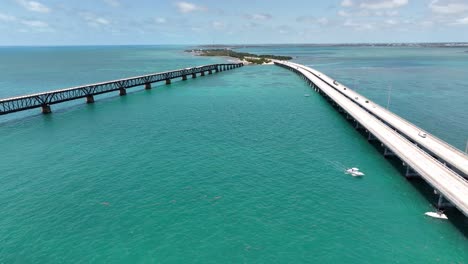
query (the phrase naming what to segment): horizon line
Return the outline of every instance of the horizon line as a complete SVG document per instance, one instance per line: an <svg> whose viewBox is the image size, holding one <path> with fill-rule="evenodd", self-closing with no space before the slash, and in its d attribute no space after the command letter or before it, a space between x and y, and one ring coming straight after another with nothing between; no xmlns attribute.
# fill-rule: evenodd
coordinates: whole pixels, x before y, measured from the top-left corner
<svg viewBox="0 0 468 264"><path fill-rule="evenodd" d="M324 43L312 43L308 42L298 43L246 43L242 44L238 43L221 43L215 44L211 43L209 44L205 43L191 44L61 44L57 45L55 44L33 45L4 45L0 44L0 48L13 47L85 47L108 46L112 46L116 47L123 46L258 46L265 45L263 46L272 45L270 46L277 45L393 45L416 44L452 44L456 45L463 44L468 45L468 41L447 41L445 42L346 42Z"/></svg>

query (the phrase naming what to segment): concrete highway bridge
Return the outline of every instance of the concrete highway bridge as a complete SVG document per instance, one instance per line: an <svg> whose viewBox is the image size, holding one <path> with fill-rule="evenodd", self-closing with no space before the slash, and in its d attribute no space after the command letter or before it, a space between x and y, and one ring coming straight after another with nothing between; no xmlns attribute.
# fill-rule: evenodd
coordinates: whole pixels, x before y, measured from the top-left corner
<svg viewBox="0 0 468 264"><path fill-rule="evenodd" d="M289 62L275 61L276 65L292 70L301 76L318 92L324 96L349 118L353 119L356 123L356 128L362 127L368 132L369 140L379 140L384 148L384 155L397 156L407 168L406 177L420 177L433 187L439 196L438 207L441 208L448 205L453 205L466 216L468 216L468 182L465 178L467 170L468 156L442 140L435 137L393 113L383 108L349 88L338 83L322 73L303 65Z"/></svg>

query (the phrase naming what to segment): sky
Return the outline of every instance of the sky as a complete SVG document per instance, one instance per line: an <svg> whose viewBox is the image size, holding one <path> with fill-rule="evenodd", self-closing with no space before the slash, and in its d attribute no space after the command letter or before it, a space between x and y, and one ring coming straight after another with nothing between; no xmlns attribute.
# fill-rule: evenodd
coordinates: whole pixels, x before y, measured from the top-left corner
<svg viewBox="0 0 468 264"><path fill-rule="evenodd" d="M289 43L370 43L433 42L468 42L468 0L331 0L327 1L305 0L183 0L0 0L0 46L33 45L130 45L134 44L155 45L178 44L266 44Z"/></svg>

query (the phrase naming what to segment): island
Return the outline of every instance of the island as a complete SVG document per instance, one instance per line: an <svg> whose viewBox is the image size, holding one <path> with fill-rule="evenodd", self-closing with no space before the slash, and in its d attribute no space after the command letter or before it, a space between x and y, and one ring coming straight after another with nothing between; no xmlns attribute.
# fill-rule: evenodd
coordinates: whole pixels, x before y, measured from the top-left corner
<svg viewBox="0 0 468 264"><path fill-rule="evenodd" d="M232 49L193 49L191 50L186 50L186 52L190 52L196 55L201 56L210 56L225 57L229 57L237 59L245 64L255 64L259 65L266 64L271 64L273 60L290 60L294 58L287 56L267 55L269 54L259 55L250 53L233 51Z"/></svg>

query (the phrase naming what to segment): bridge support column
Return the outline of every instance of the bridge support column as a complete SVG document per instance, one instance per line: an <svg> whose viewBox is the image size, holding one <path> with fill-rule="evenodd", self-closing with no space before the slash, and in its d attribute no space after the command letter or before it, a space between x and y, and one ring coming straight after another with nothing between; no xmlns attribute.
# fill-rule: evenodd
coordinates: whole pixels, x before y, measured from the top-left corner
<svg viewBox="0 0 468 264"><path fill-rule="evenodd" d="M373 141L378 139L373 135L373 134L369 132L368 137L368 141Z"/></svg>
<svg viewBox="0 0 468 264"><path fill-rule="evenodd" d="M185 75L183 75L182 78L183 81L186 81L187 80L187 76Z"/></svg>
<svg viewBox="0 0 468 264"><path fill-rule="evenodd" d="M212 70L209 70L208 73L210 76L212 74Z"/></svg>
<svg viewBox="0 0 468 264"><path fill-rule="evenodd" d="M125 88L120 88L119 93L120 96L125 96L127 93Z"/></svg>
<svg viewBox="0 0 468 264"><path fill-rule="evenodd" d="M203 70L200 75L201 76L205 76L205 72Z"/></svg>
<svg viewBox="0 0 468 264"><path fill-rule="evenodd" d="M453 207L453 206L450 202L445 199L443 195L440 194L438 199L437 206L438 209L443 209L449 207Z"/></svg>
<svg viewBox="0 0 468 264"><path fill-rule="evenodd" d="M420 175L416 172L408 165L407 164L405 176L406 178L419 177Z"/></svg>
<svg viewBox="0 0 468 264"><path fill-rule="evenodd" d="M395 155L391 150L386 147L385 146L384 153L384 157L388 157L395 156Z"/></svg>
<svg viewBox="0 0 468 264"><path fill-rule="evenodd" d="M45 104L41 106L42 110L43 115L44 114L48 114L52 113L50 105L46 104Z"/></svg>
<svg viewBox="0 0 468 264"><path fill-rule="evenodd" d="M355 129L359 130L361 127L360 123L357 121L356 122Z"/></svg>
<svg viewBox="0 0 468 264"><path fill-rule="evenodd" d="M193 73L192 76L192 78L197 78L197 77L196 73Z"/></svg>
<svg viewBox="0 0 468 264"><path fill-rule="evenodd" d="M171 79L166 79L166 83L165 81L166 85L172 84L171 83Z"/></svg>
<svg viewBox="0 0 468 264"><path fill-rule="evenodd" d="M151 83L146 83L145 86L145 90L151 90L152 88Z"/></svg>
<svg viewBox="0 0 468 264"><path fill-rule="evenodd" d="M87 104L91 104L95 102L94 97L93 95L87 95L86 98L86 102Z"/></svg>

